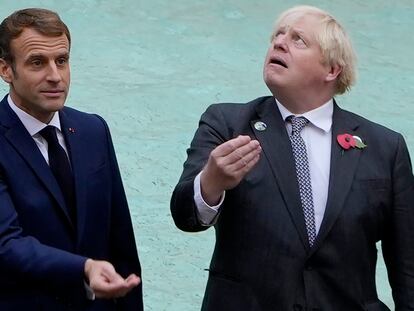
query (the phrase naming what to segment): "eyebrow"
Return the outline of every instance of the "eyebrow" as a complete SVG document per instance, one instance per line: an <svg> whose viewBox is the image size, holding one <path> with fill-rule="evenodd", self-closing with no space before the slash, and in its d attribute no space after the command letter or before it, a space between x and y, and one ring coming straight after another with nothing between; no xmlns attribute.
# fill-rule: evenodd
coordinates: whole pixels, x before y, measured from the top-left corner
<svg viewBox="0 0 414 311"><path fill-rule="evenodd" d="M305 31L297 28L293 28L292 26L291 31L294 33L298 34L302 37L307 41L309 41L311 39L309 35L304 32Z"/></svg>
<svg viewBox="0 0 414 311"><path fill-rule="evenodd" d="M68 59L69 59L70 53L68 52L64 52L66 53L62 53L58 55L58 58L63 57L67 58Z"/></svg>
<svg viewBox="0 0 414 311"><path fill-rule="evenodd" d="M305 32L302 30L296 28L292 28L292 31L299 34L303 36L306 36Z"/></svg>
<svg viewBox="0 0 414 311"><path fill-rule="evenodd" d="M47 58L49 58L43 54L37 53L33 53L35 54L31 54L26 58L26 62L27 61L38 58L44 59ZM69 52L63 52L59 54L58 54L56 58L60 58L62 57L69 58Z"/></svg>
<svg viewBox="0 0 414 311"><path fill-rule="evenodd" d="M302 30L294 27L294 26L286 24L283 24L276 28L276 31L283 31L290 30L294 32L298 33L304 36L306 36L305 32Z"/></svg>
<svg viewBox="0 0 414 311"><path fill-rule="evenodd" d="M286 30L288 27L288 25L284 24L285 25L281 25L275 29L277 30L275 31L286 31Z"/></svg>
<svg viewBox="0 0 414 311"><path fill-rule="evenodd" d="M25 60L26 62L30 61L34 59L41 58L39 59L43 59L46 57L42 54L37 54L37 53L35 54L31 54L27 56Z"/></svg>

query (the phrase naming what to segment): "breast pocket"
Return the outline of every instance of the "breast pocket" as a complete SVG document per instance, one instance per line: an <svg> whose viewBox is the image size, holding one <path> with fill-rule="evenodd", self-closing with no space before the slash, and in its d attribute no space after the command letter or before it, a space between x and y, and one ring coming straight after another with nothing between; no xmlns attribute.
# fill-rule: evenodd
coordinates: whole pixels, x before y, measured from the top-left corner
<svg viewBox="0 0 414 311"><path fill-rule="evenodd" d="M384 226L389 221L392 209L392 189L390 179L368 179L366 180L356 180L353 182L351 191L347 199L346 207L343 214L348 224L352 223L366 233L367 229L371 233L373 233L372 237L376 240L380 239L383 233Z"/></svg>
<svg viewBox="0 0 414 311"><path fill-rule="evenodd" d="M391 181L390 179L367 179L363 180L356 180L352 186L353 190L358 191L364 196L365 196L369 205L374 208L382 207L386 207L390 205L391 201L392 192Z"/></svg>

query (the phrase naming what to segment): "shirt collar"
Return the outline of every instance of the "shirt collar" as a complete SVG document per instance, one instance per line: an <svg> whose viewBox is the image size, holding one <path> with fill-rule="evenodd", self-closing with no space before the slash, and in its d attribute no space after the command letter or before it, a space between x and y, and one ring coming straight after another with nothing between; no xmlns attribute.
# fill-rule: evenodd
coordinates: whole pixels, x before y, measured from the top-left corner
<svg viewBox="0 0 414 311"><path fill-rule="evenodd" d="M40 121L24 111L15 104L12 99L10 95L9 94L7 99L10 107L16 114L27 130L31 136L33 136L37 134L37 133L48 125L54 126L55 127L60 130L61 130L61 126L60 122L59 113L54 113L54 114L49 124L46 124Z"/></svg>
<svg viewBox="0 0 414 311"><path fill-rule="evenodd" d="M330 131L332 125L333 109L333 99L331 99L327 102L321 106L315 109L309 111L305 113L297 115L291 112L282 104L275 98L276 103L284 121L287 117L293 115L298 116L302 116L309 120L313 125L327 133Z"/></svg>

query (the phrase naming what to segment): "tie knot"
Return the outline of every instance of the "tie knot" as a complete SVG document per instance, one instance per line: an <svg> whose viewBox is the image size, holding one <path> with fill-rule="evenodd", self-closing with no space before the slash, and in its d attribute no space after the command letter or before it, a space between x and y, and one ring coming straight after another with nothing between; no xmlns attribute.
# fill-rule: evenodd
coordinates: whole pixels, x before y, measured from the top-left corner
<svg viewBox="0 0 414 311"><path fill-rule="evenodd" d="M309 120L304 117L296 117L292 115L291 117L290 115L287 119L288 122L291 122L292 126L292 134L295 133L300 133L305 126L309 123Z"/></svg>
<svg viewBox="0 0 414 311"><path fill-rule="evenodd" d="M40 131L39 130L39 134L49 143L47 144L53 144L57 142L58 142L57 136L56 133L56 128L53 126L48 125Z"/></svg>

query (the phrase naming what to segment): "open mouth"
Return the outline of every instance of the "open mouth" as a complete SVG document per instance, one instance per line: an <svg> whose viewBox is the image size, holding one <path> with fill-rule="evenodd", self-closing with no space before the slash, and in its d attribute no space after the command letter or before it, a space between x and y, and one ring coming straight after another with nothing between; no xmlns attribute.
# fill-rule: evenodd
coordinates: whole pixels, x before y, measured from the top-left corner
<svg viewBox="0 0 414 311"><path fill-rule="evenodd" d="M270 63L278 65L283 67L288 68L287 64L281 59L279 58L274 58L272 59L271 59Z"/></svg>

